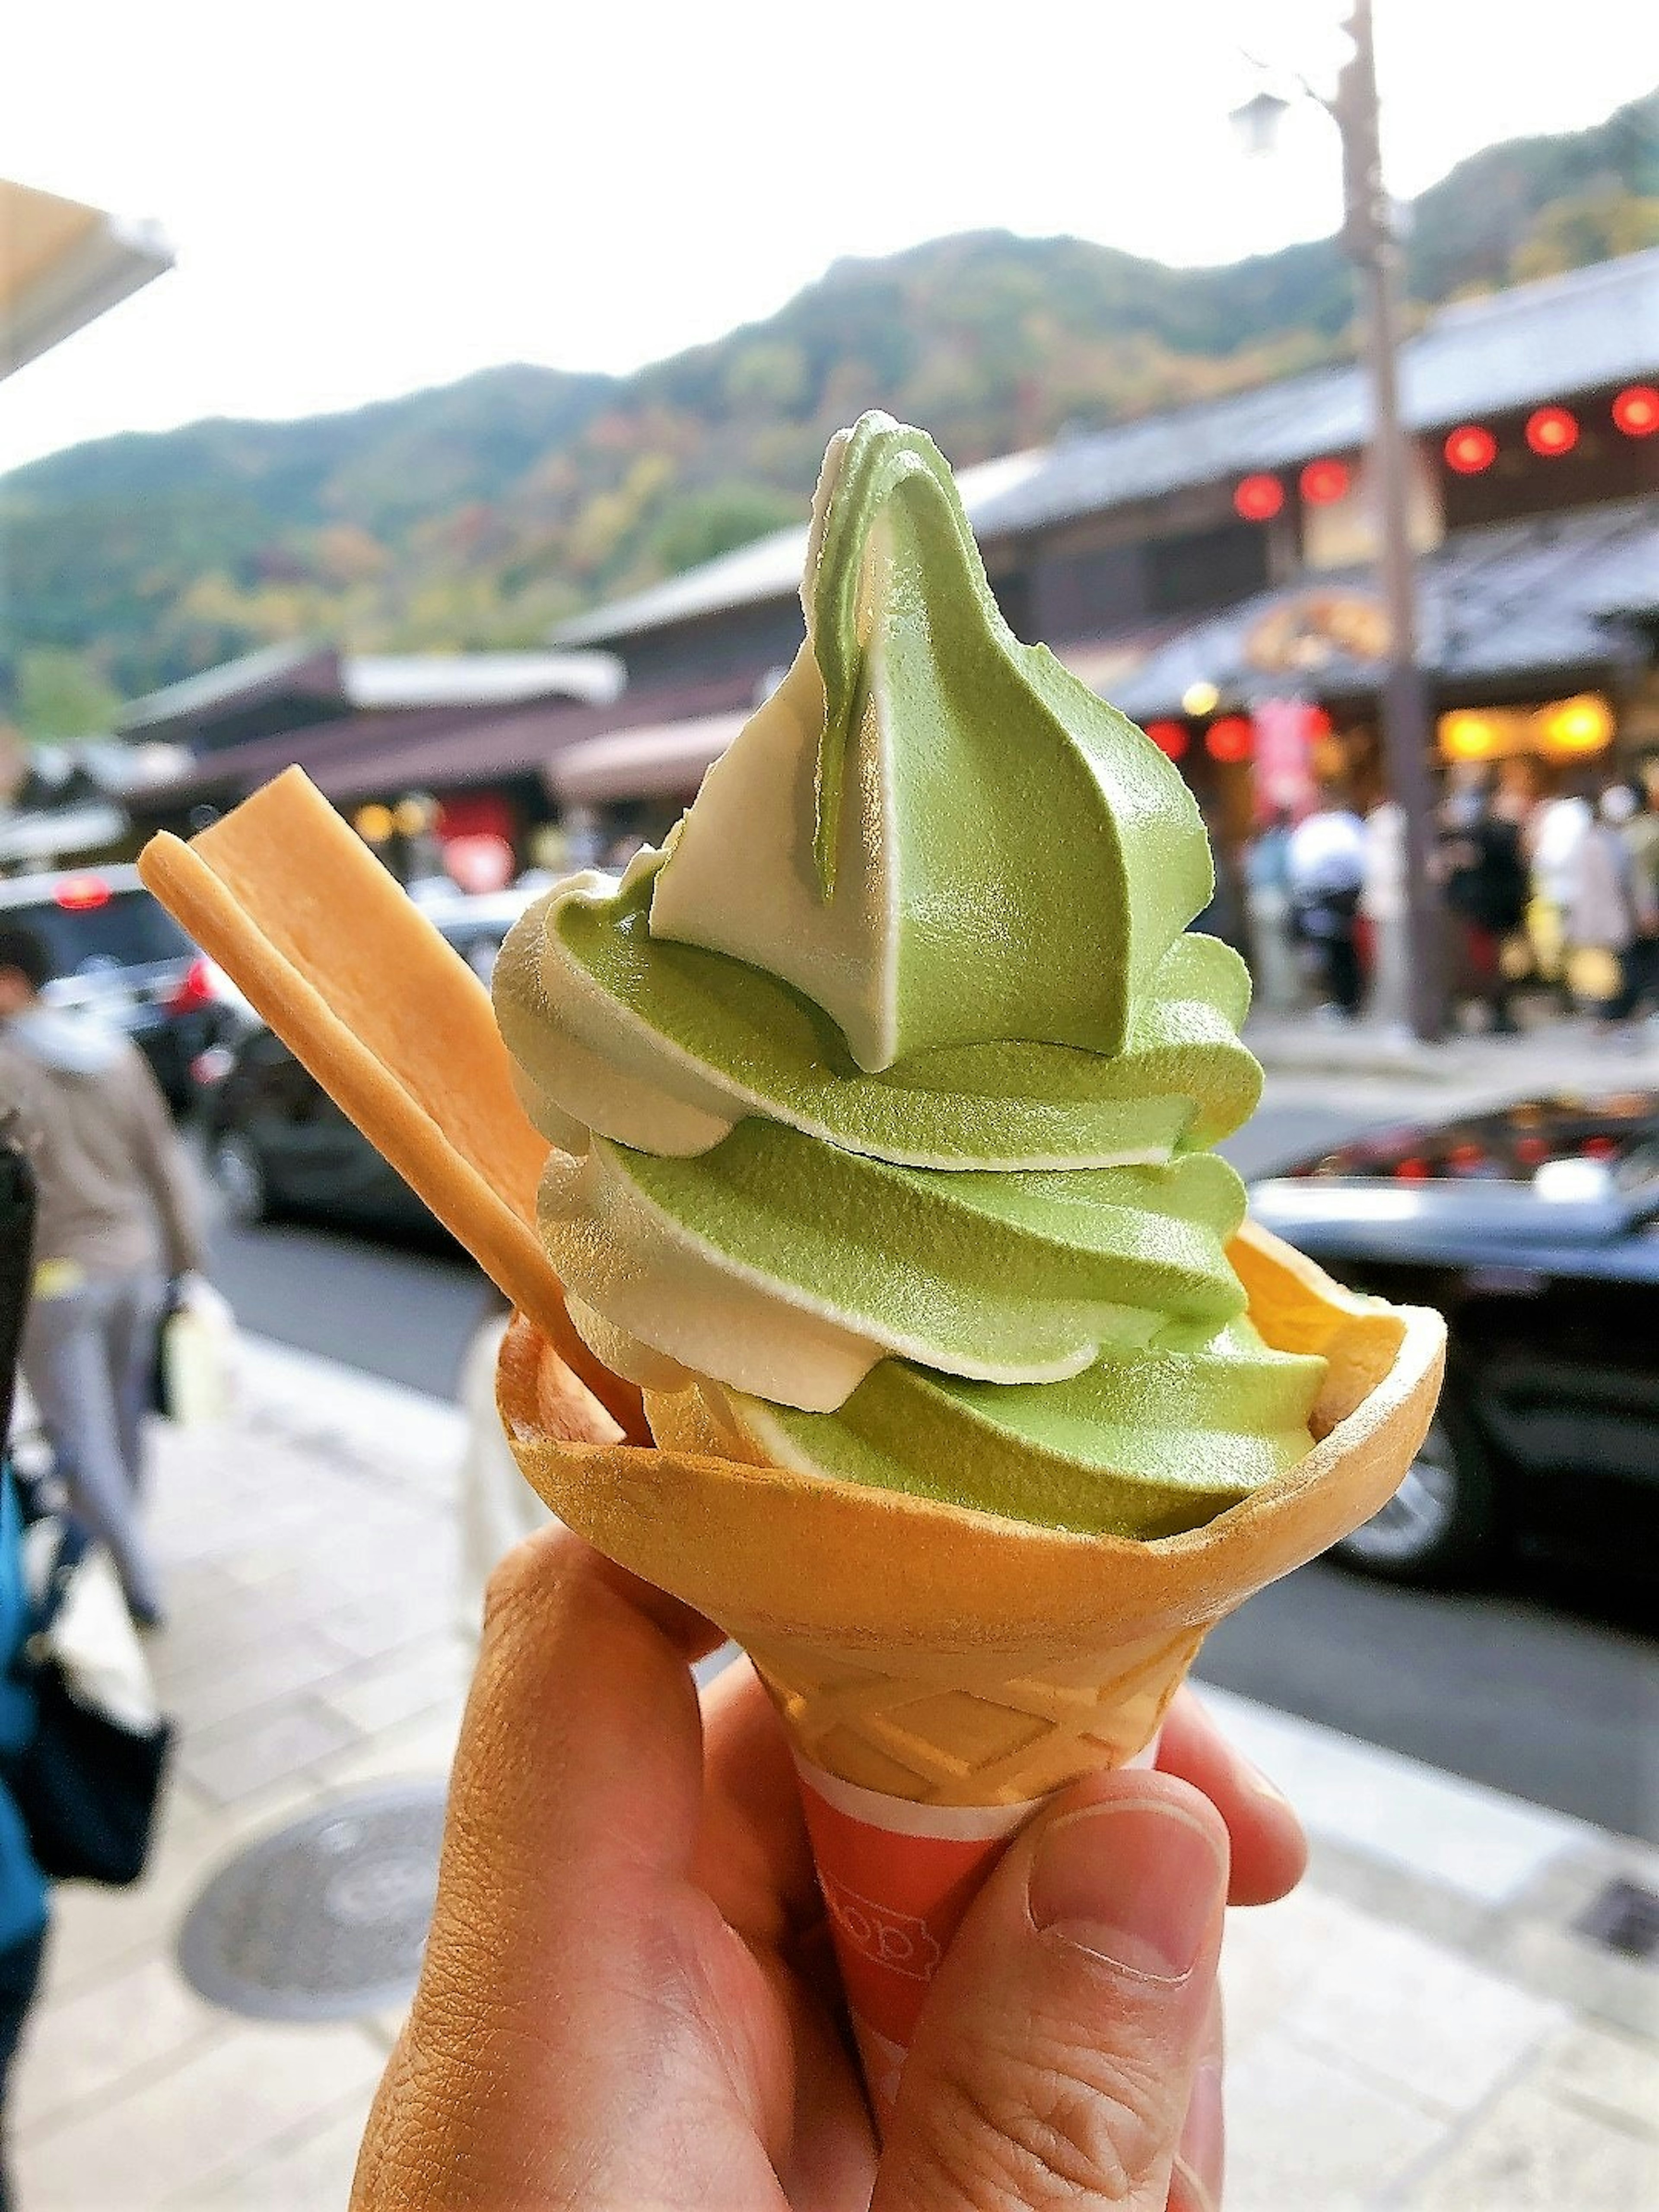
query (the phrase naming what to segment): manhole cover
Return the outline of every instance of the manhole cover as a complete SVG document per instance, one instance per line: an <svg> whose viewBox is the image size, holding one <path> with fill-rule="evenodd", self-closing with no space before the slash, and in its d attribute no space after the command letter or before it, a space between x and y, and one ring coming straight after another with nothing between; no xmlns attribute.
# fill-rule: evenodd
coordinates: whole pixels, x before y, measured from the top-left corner
<svg viewBox="0 0 1659 2212"><path fill-rule="evenodd" d="M259 1841L218 1871L193 1905L180 1932L177 1957L186 1979L210 2002L259 2019L315 2021L356 2016L403 2002L415 1986L434 1895L445 1798L443 1786L434 1784L344 1799Z"/></svg>
<svg viewBox="0 0 1659 2212"><path fill-rule="evenodd" d="M1633 1959L1646 1960L1659 1957L1659 1894L1628 1881L1614 1880L1607 1884L1576 1923L1580 1932L1611 1949Z"/></svg>

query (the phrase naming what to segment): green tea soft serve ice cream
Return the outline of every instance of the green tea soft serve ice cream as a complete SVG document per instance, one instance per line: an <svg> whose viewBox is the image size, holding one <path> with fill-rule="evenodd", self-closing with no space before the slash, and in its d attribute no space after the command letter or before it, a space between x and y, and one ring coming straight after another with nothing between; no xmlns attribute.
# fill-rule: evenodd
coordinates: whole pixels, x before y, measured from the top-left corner
<svg viewBox="0 0 1659 2212"><path fill-rule="evenodd" d="M541 1187L540 1229L578 1327L601 1358L663 1403L688 1390L735 1454L834 1480L932 1497L1054 1528L1149 1538L1199 1526L1303 1457L1322 1360L1269 1349L1254 1329L1225 1249L1245 1209L1237 1174L1210 1149L1254 1108L1261 1073L1237 1037L1249 985L1237 955L1187 927L1211 893L1211 859L1198 810L1176 769L1135 727L1001 620L946 465L927 437L873 413L832 441L816 499L802 593L808 635L788 675L740 732L661 850L642 852L619 881L591 873L562 883L516 926L495 971L495 1006L527 1109L555 1146Z"/></svg>

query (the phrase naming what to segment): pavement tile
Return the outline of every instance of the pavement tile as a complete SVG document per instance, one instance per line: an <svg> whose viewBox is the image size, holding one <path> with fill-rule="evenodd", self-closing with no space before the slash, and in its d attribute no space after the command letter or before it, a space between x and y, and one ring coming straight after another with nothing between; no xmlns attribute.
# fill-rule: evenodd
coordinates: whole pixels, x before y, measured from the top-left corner
<svg viewBox="0 0 1659 2212"><path fill-rule="evenodd" d="M227 2021L218 2037L153 2079L39 2132L17 2147L15 2160L20 2203L34 2212L144 2212L244 2166L266 2146L317 2117L337 2115L349 2097L367 2097L383 2067L384 2053L355 2027L310 2027L298 2033Z"/></svg>
<svg viewBox="0 0 1659 2212"><path fill-rule="evenodd" d="M441 1778L447 1777L453 1763L459 1729L459 1715L431 1715L397 1729L388 1731L319 1764L314 1771L318 1787L330 1794L370 1785L417 1778Z"/></svg>
<svg viewBox="0 0 1659 2212"><path fill-rule="evenodd" d="M126 2081L149 2076L188 2046L216 2034L224 2017L191 1991L166 1956L152 1955L66 1997L50 1997L32 2014L21 2060L7 2089L8 2119L15 2137L24 2141L67 2109L120 2092Z"/></svg>
<svg viewBox="0 0 1659 2212"><path fill-rule="evenodd" d="M429 1646L422 1645L330 1684L321 1699L365 1735L372 1735L439 1708L458 1715L471 1668L471 1656L454 1638Z"/></svg>
<svg viewBox="0 0 1659 2212"><path fill-rule="evenodd" d="M1206 1685L1202 1696L1242 1750L1273 1778L1311 1828L1384 1860L1395 1860L1480 1903L1498 1906L1510 1901L1553 1860L1596 1832L1582 1823L1444 1774L1421 1763L1300 1720L1295 1721Z"/></svg>
<svg viewBox="0 0 1659 2212"><path fill-rule="evenodd" d="M251 2166L230 2176L222 2176L202 2189L166 2201L179 2212L344 2212L366 2119L368 2098L362 2097L319 2128L309 2128L296 2140L272 2146Z"/></svg>
<svg viewBox="0 0 1659 2212"><path fill-rule="evenodd" d="M231 1721L186 1738L179 1755L179 1768L195 1787L221 1804L246 1797L268 1784L295 1775L356 1741L357 1734L348 1722L313 1698L300 1698L251 1720Z"/></svg>
<svg viewBox="0 0 1659 2212"><path fill-rule="evenodd" d="M1282 2013L1281 2024L1301 2040L1340 2053L1346 2063L1449 2114L1468 2112L1490 2094L1567 2021L1565 2011L1454 1955L1416 1934L1352 1913L1346 1921L1340 1946L1327 1946Z"/></svg>
<svg viewBox="0 0 1659 2212"><path fill-rule="evenodd" d="M1229 1911L1221 1966L1230 2052L1243 2054L1264 2031L1276 2024L1295 1996L1329 1957L1340 1954L1351 1926L1364 1917L1307 1883L1273 1905Z"/></svg>
<svg viewBox="0 0 1659 2212"><path fill-rule="evenodd" d="M1226 2090L1228 2148L1227 2212L1361 2212L1445 2140L1443 2123L1407 2098L1365 2081L1276 2027L1266 2032L1229 2067Z"/></svg>
<svg viewBox="0 0 1659 2212"><path fill-rule="evenodd" d="M1628 2122L1594 2115L1542 2090L1534 2076L1494 2101L1474 2128L1435 2163L1401 2202L1402 2212L1651 2212L1659 2203L1659 2136Z"/></svg>
<svg viewBox="0 0 1659 2212"><path fill-rule="evenodd" d="M378 1658L420 1639L440 1636L450 1627L448 1611L434 1596L396 1588L359 1595L347 1603L318 1615L318 1624L325 1634L360 1658Z"/></svg>
<svg viewBox="0 0 1659 2212"><path fill-rule="evenodd" d="M330 1682L358 1662L343 1648L316 1630L291 1627L282 1636L266 1636L258 1649L236 1663L204 1662L181 1683L175 1680L167 1686L193 1736L223 1722L251 1714L278 1699Z"/></svg>
<svg viewBox="0 0 1659 2212"><path fill-rule="evenodd" d="M1659 2132L1659 2052L1651 2045L1588 2023L1571 2026L1553 2042L1543 2057L1544 2087L1564 2101L1593 2108L1599 2115L1620 2118Z"/></svg>

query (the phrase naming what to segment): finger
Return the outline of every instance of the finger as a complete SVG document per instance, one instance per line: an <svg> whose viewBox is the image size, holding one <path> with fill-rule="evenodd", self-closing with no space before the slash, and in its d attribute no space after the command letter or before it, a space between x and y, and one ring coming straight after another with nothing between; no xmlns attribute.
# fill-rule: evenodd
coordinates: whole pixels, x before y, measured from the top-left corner
<svg viewBox="0 0 1659 2212"><path fill-rule="evenodd" d="M1176 2146L1205 2034L1227 1889L1226 1827L1209 1801L1173 1777L1121 1769L1076 1785L1013 1844L968 1913L931 1987L903 2072L873 2207L883 2212L1005 2212L1064 2202L1073 2211L1165 2212Z"/></svg>
<svg viewBox="0 0 1659 2212"><path fill-rule="evenodd" d="M694 2010L696 1973L686 1971L687 1940L733 1942L708 1907L690 1931L684 1906L702 1812L702 1727L687 1658L714 1633L684 1609L619 1574L566 1530L551 1530L516 1548L492 1577L481 1653L453 1773L438 1893L418 1993L371 2116L354 2204L460 2203L468 2176L487 2175L504 2202L502 2176L518 2174L528 2201L554 2201L559 2161L584 2155L588 2115L627 2115L618 2139L646 2130L670 2023Z"/></svg>
<svg viewBox="0 0 1659 2212"><path fill-rule="evenodd" d="M1224 2115L1223 2089L1224 2042L1222 1996L1218 1985L1212 1990L1211 2006L1173 2170L1169 2212L1215 2212L1221 2203L1224 2172Z"/></svg>
<svg viewBox="0 0 1659 2212"><path fill-rule="evenodd" d="M731 1924L751 1942L783 1951L823 1916L801 1807L795 1769L781 1723L750 1663L739 1658L702 1691L706 1787L703 1821L694 1873Z"/></svg>
<svg viewBox="0 0 1659 2212"><path fill-rule="evenodd" d="M1292 1806L1267 1778L1231 1745L1191 1689L1182 1689L1165 1716L1157 1764L1158 1771L1177 1775L1210 1798L1227 1824L1231 1843L1231 1905L1258 1905L1276 1901L1294 1887L1305 1871L1308 1857L1307 1840Z"/></svg>

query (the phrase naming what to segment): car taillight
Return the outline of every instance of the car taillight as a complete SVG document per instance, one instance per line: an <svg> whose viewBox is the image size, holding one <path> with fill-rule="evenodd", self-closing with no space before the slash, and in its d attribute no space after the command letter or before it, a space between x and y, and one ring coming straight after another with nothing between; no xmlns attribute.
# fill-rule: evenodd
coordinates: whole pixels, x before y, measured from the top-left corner
<svg viewBox="0 0 1659 2212"><path fill-rule="evenodd" d="M82 873L65 876L55 885L52 895L55 903L64 910L73 912L87 911L100 908L108 903L111 896L110 888L104 879L95 875Z"/></svg>
<svg viewBox="0 0 1659 2212"><path fill-rule="evenodd" d="M165 1002L167 1012L175 1015L189 1012L212 1003L216 997L210 966L204 957L199 957L193 960Z"/></svg>

